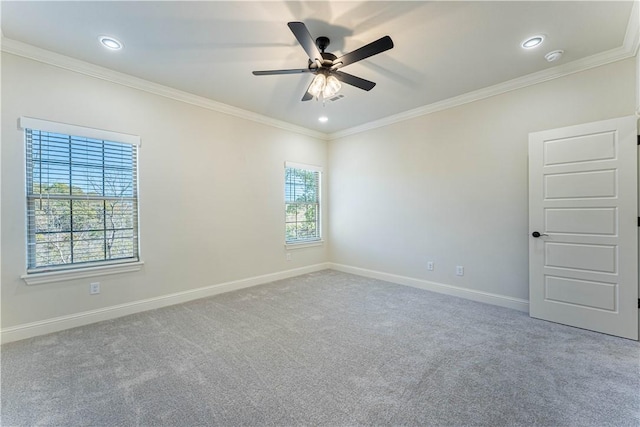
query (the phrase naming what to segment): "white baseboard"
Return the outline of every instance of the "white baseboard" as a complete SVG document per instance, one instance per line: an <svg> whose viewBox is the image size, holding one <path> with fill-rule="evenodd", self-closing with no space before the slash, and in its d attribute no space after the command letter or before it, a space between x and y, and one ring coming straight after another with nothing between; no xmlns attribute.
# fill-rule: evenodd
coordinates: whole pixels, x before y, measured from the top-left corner
<svg viewBox="0 0 640 427"><path fill-rule="evenodd" d="M314 265L227 282L185 291L137 301L69 315L48 319L41 321L5 328L0 331L0 343L7 343L89 324L177 304L214 295L280 280L329 268L328 262Z"/></svg>
<svg viewBox="0 0 640 427"><path fill-rule="evenodd" d="M314 265L232 281L128 303L103 308L16 326L5 328L0 331L0 343L7 343L63 330L159 308L271 282L326 269L330 269L391 282L476 301L526 312L530 309L527 300L479 291L403 276L356 267L333 263L321 263Z"/></svg>
<svg viewBox="0 0 640 427"><path fill-rule="evenodd" d="M356 267L333 263L329 263L329 268L334 270L382 280L394 283L418 288L480 302L513 309L529 313L529 304L528 300L463 288L455 286L387 273Z"/></svg>

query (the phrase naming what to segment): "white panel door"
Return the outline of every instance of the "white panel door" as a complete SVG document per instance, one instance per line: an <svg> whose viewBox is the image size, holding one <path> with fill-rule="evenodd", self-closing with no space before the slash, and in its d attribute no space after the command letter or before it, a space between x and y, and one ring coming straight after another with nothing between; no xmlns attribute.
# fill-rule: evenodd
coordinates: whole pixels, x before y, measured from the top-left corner
<svg viewBox="0 0 640 427"><path fill-rule="evenodd" d="M638 195L637 118L634 116L533 133L529 137L530 316L542 319L627 338L638 340Z"/></svg>

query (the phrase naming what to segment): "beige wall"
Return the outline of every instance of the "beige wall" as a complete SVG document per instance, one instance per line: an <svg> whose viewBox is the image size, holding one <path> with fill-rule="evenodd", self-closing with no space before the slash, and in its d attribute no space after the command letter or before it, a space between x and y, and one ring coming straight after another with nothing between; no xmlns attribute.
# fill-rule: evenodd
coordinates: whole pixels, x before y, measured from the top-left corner
<svg viewBox="0 0 640 427"><path fill-rule="evenodd" d="M329 146L330 182L331 260L335 263L520 299L528 300L528 174L527 153L529 132L630 115L635 111L635 58L618 62L447 110L332 141ZM455 265L465 266L465 276L455 276ZM427 271L426 266L428 260L435 262L434 272Z"/></svg>
<svg viewBox="0 0 640 427"><path fill-rule="evenodd" d="M285 160L326 167L327 142L198 107L5 53L2 57L2 168L1 241L2 328L119 305L239 279L243 279L322 263L327 260L327 246L293 250L293 261L285 261L283 194ZM27 286L20 277L25 271L24 142L16 121L21 115L138 135L143 139L139 157L141 250L145 267L139 272L31 286ZM89 296L89 282L101 281L102 293L96 296Z"/></svg>
<svg viewBox="0 0 640 427"><path fill-rule="evenodd" d="M528 299L527 226L527 142L528 132L633 114L636 103L636 58L622 61L483 100L329 142L219 113L5 53L2 57L1 236L2 329L4 329L186 291L220 283L320 264L326 261L521 299ZM140 213L143 268L140 272L32 286L18 278L25 272L24 211L24 143L16 121L21 115L140 135ZM327 245L292 251L293 260L287 263L283 243L283 162L287 160L324 166L327 171L324 192ZM87 284L100 280L103 293L90 297ZM465 266L465 277L454 276L454 265ZM436 264L433 273L425 269L429 259Z"/></svg>

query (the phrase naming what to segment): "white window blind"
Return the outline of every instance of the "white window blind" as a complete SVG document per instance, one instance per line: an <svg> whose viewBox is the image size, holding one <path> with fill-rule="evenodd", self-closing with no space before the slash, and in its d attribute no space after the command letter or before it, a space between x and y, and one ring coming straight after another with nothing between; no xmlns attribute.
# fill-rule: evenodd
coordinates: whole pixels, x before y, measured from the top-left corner
<svg viewBox="0 0 640 427"><path fill-rule="evenodd" d="M287 162L285 166L285 227L286 243L291 244L317 241L321 240L320 205L321 168L313 166Z"/></svg>
<svg viewBox="0 0 640 427"><path fill-rule="evenodd" d="M121 142L25 127L26 154L27 234L28 273L32 273L118 262L138 261L138 226L137 145L129 140ZM30 120L20 122L24 126L39 124ZM119 134L109 132L98 136L112 136L117 138ZM85 129L62 124L73 131ZM41 121L49 130L56 126L47 126L50 122Z"/></svg>

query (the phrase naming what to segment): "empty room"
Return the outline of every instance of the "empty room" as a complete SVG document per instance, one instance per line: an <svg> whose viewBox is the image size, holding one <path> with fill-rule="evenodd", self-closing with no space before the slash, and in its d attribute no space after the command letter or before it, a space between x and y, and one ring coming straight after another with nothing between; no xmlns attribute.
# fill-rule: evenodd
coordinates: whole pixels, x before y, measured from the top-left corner
<svg viewBox="0 0 640 427"><path fill-rule="evenodd" d="M1 425L13 426L640 426L639 242L640 1L4 1L0 3L1 30L0 249Z"/></svg>

